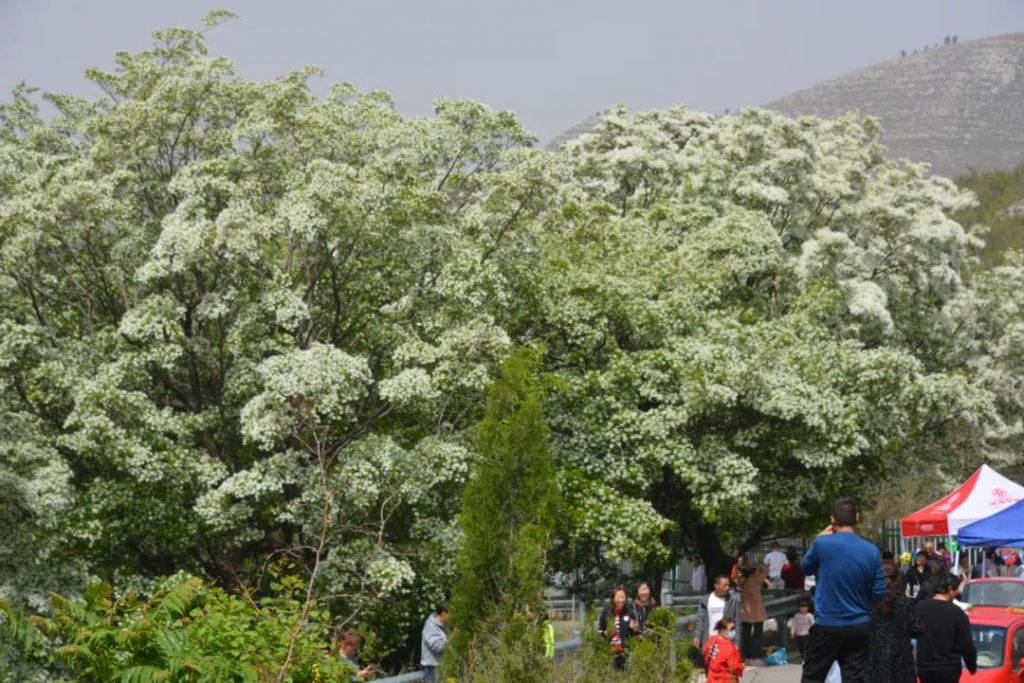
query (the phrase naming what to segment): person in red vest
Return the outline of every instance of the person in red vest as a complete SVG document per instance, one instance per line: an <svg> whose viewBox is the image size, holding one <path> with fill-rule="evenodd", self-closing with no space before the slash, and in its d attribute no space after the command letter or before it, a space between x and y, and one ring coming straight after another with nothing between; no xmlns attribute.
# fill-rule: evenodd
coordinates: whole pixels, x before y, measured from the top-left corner
<svg viewBox="0 0 1024 683"><path fill-rule="evenodd" d="M734 586L737 582L739 573L739 567L741 560L741 554L739 549L733 549L730 554L733 561L729 576L730 581Z"/></svg>
<svg viewBox="0 0 1024 683"><path fill-rule="evenodd" d="M732 619L727 617L719 620L716 625L716 634L707 640L703 652L707 676L707 683L738 683L743 674L744 667L739 650L734 643L735 637L735 624Z"/></svg>
<svg viewBox="0 0 1024 683"><path fill-rule="evenodd" d="M785 590L804 591L805 587L805 578L800 565L800 559L798 554L794 548L787 549L787 561L782 570L782 578Z"/></svg>

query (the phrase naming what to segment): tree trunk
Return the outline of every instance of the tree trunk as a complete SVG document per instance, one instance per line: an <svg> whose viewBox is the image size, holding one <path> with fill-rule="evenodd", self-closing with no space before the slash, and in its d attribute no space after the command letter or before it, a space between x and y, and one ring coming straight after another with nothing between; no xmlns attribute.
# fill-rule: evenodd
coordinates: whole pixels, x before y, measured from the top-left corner
<svg viewBox="0 0 1024 683"><path fill-rule="evenodd" d="M729 575L735 560L722 546L718 531L713 525L701 521L696 524L696 543L698 552L704 564L709 586L713 583L715 577L722 575ZM740 543L737 548L741 556L763 539L767 530L765 523L753 528L745 540Z"/></svg>
<svg viewBox="0 0 1024 683"><path fill-rule="evenodd" d="M643 580L647 582L650 588L651 596L660 603L660 598L663 582L664 575L667 569L664 563L660 562L650 557L644 564L643 573Z"/></svg>
<svg viewBox="0 0 1024 683"><path fill-rule="evenodd" d="M705 521L701 513L691 505L692 497L688 489L668 467L663 467L660 480L655 481L650 489L652 504L660 514L676 523L678 528L663 534L662 541L670 550L670 561L668 565L648 561L644 567L644 574L651 587L652 595L659 597L665 569L674 565L684 550L695 549L703 562L709 589L717 575L730 575L734 560L728 552L731 548L723 548L718 527ZM766 522L751 529L749 534L738 546L741 555L763 539L767 530Z"/></svg>
<svg viewBox="0 0 1024 683"><path fill-rule="evenodd" d="M704 565L709 590L717 576L730 574L734 560L723 548L717 531L714 527L701 521L696 526L695 532L697 551Z"/></svg>
<svg viewBox="0 0 1024 683"><path fill-rule="evenodd" d="M650 586L652 596L659 601L666 571L676 565L686 546L687 522L692 519L688 505L689 493L669 467L663 467L660 480L654 482L650 490L650 495L653 506L658 513L677 524L678 528L661 533L661 543L669 549L669 559L664 562L649 558L644 564L644 576Z"/></svg>

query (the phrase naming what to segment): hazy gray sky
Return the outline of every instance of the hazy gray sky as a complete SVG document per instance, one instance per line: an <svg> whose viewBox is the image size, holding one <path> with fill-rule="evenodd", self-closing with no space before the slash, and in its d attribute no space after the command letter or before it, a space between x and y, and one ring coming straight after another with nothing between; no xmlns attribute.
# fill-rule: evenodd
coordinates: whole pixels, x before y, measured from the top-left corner
<svg viewBox="0 0 1024 683"><path fill-rule="evenodd" d="M153 30L170 26L200 27L199 19L211 8L228 8L240 16L207 34L212 53L233 58L243 76L263 79L309 63L325 67L327 76L313 86L322 92L330 82L349 81L364 90L387 89L405 114L427 114L435 97L478 99L493 107L516 111L526 126L544 141L599 110L621 101L634 110L681 104L711 112L765 102L816 83L955 35L962 41L996 34L1024 31L1024 0L630 0L212 0L0 0L0 90L5 101L15 83L24 80L47 91L88 95L96 93L82 75L88 66L111 67L115 51L145 49Z"/></svg>

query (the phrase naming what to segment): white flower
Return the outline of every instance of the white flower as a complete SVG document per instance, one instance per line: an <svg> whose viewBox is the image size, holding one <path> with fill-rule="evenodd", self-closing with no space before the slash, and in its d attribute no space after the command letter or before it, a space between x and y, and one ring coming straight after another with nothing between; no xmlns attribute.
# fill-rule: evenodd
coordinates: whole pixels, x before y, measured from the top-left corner
<svg viewBox="0 0 1024 683"><path fill-rule="evenodd" d="M893 331L893 321L888 309L888 299L884 291L876 283L862 280L844 280L839 283L845 296L850 313L855 316L877 322L886 333Z"/></svg>

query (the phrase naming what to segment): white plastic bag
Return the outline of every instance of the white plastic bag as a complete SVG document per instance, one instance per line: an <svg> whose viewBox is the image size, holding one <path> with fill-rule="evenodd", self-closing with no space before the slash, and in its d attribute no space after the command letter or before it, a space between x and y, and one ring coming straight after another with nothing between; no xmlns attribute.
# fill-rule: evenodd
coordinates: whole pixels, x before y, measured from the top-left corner
<svg viewBox="0 0 1024 683"><path fill-rule="evenodd" d="M839 666L837 662L834 662L825 680L825 683L841 683L841 674Z"/></svg>

